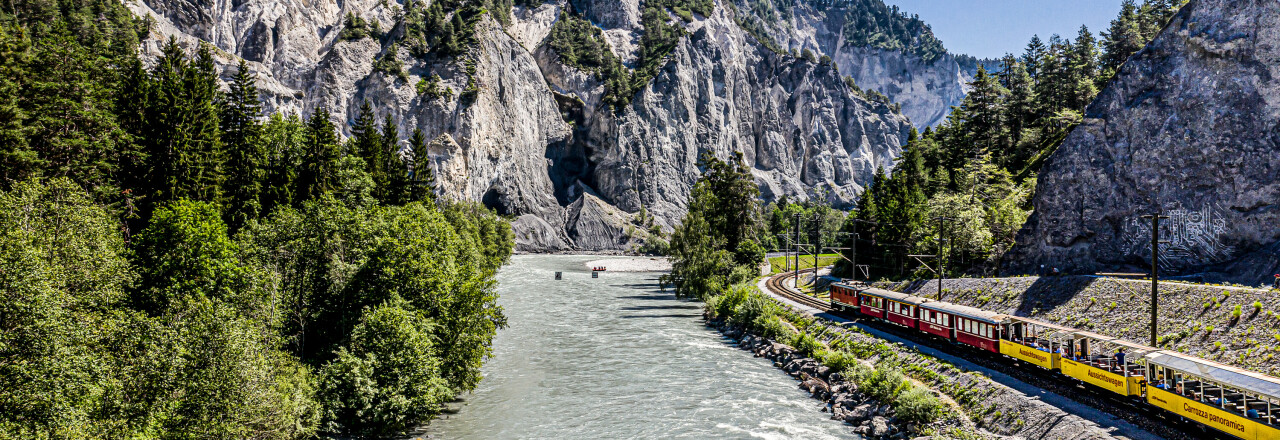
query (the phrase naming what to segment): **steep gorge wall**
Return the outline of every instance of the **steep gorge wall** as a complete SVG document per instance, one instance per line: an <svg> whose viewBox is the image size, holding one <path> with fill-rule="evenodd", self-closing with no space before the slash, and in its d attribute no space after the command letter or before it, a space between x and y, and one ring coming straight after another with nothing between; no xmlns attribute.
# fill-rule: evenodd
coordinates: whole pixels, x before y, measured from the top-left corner
<svg viewBox="0 0 1280 440"><path fill-rule="evenodd" d="M753 2L739 1L734 4L741 13L754 15L764 28L764 37L773 39L781 50L810 50L817 54L831 57L841 76L851 76L860 88L880 92L901 106L902 113L910 118L916 128L934 127L944 122L952 107L960 105L968 92L972 74L961 68L952 54L946 53L929 62L906 51L854 46L847 43L843 31L846 25L845 16L838 7L820 11L807 2L795 2L791 7L787 18L782 20L777 12L755 10Z"/></svg>
<svg viewBox="0 0 1280 440"><path fill-rule="evenodd" d="M1039 175L1033 213L1005 261L1006 271L1031 273L1041 264L1081 273L1115 269L1145 271L1150 257L1150 222L1139 217L1157 210L1170 217L1161 224L1161 266L1165 274L1258 285L1280 269L1280 3L1262 0L1192 0L1150 45L1127 61L1113 81L1088 108L1084 120L1049 159Z"/></svg>
<svg viewBox="0 0 1280 440"><path fill-rule="evenodd" d="M486 15L476 26L476 44L465 57L413 56L401 44L396 55L405 65L406 79L375 71L373 66L404 30L396 24L402 3L366 0L344 1L253 0L207 4L185 0L151 0L129 3L135 13L156 18L155 30L143 48L144 57L153 58L171 35L188 47L212 43L225 78L243 58L257 74L267 110L306 114L320 107L329 108L344 132L364 99L370 101L380 116L388 113L397 119L402 136L420 128L432 141L428 149L440 192L447 197L478 201L514 217L521 251L623 250L644 239L644 227L631 223L642 207L655 215L655 223L669 229L684 215L686 195L699 174L696 162L703 151L724 158L742 151L766 197L807 198L821 195L834 204L850 205L878 166L890 166L911 127L908 119L888 106L857 97L832 69L767 50L734 23L732 11L719 6L710 17L696 16L688 23L675 19L687 32L657 76L618 112L599 105L604 88L596 78L563 63L543 42L562 9L581 11L603 28L613 50L626 61L633 59L639 33L638 2L604 0L545 3L535 8L514 7L511 23L504 26ZM339 40L345 14L355 13L377 24L387 37ZM454 94L443 99L417 95L413 84L435 73ZM479 89L473 100L463 101L459 95L472 78ZM463 57L474 60L474 73L469 73Z"/></svg>

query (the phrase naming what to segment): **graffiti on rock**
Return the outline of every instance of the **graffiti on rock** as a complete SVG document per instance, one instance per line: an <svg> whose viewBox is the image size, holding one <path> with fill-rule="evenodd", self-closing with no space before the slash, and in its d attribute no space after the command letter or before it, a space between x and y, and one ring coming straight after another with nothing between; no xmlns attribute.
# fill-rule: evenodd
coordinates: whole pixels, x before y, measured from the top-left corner
<svg viewBox="0 0 1280 440"><path fill-rule="evenodd" d="M1205 205L1197 209L1186 209L1179 202L1167 207L1163 214L1169 218L1160 221L1160 266L1162 270L1177 270L1225 261L1233 256L1235 248L1225 244L1222 239L1226 229L1226 221L1221 209L1213 205ZM1136 218L1131 220L1127 242L1132 254L1150 258L1151 223L1149 219Z"/></svg>

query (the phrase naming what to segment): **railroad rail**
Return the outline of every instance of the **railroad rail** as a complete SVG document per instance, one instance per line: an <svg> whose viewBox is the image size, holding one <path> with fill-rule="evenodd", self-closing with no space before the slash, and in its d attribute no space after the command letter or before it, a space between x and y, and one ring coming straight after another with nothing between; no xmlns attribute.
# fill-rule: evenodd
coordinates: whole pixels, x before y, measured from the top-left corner
<svg viewBox="0 0 1280 440"><path fill-rule="evenodd" d="M829 301L827 301L788 289L784 284L785 280L796 276L796 272L786 272L781 274L770 277L766 282L766 286L773 292L806 306L815 308L823 312L827 312L831 309ZM813 268L800 270L801 273L810 273L816 270Z"/></svg>

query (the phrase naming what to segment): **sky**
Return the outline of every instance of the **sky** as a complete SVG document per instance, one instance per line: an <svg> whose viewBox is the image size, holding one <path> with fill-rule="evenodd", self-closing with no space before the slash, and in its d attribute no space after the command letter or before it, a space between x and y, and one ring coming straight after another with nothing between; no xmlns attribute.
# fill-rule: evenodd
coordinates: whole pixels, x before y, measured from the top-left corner
<svg viewBox="0 0 1280 440"><path fill-rule="evenodd" d="M1045 40L1054 33L1074 39L1081 24L1087 25L1096 38L1119 13L1121 0L884 0L886 4L895 5L908 14L916 14L933 29L934 33L951 53L966 54L981 58L998 58L1007 53L1021 54L1031 36L1038 34Z"/></svg>

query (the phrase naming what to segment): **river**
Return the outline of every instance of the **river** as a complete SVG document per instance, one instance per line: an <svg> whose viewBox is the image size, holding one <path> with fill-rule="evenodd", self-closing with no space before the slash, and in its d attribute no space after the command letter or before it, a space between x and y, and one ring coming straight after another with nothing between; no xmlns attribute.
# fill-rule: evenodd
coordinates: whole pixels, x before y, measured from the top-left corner
<svg viewBox="0 0 1280 440"><path fill-rule="evenodd" d="M537 439L710 438L821 439L856 438L851 427L829 419L820 409L820 403L797 388L797 383L765 360L733 346L701 321L701 303L681 301L658 289L656 273L604 272L595 280L583 264L600 256L515 256L499 275L500 302L509 320L509 327L499 331L494 341L494 357L484 365L481 385L426 428L426 437L444 439ZM554 271L563 271L563 280L554 280Z"/></svg>

